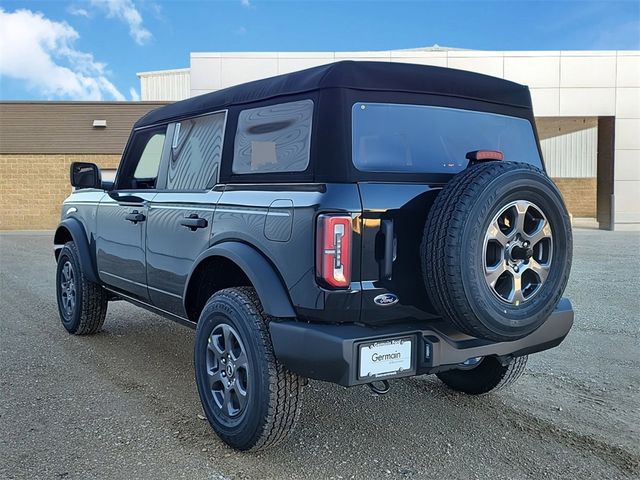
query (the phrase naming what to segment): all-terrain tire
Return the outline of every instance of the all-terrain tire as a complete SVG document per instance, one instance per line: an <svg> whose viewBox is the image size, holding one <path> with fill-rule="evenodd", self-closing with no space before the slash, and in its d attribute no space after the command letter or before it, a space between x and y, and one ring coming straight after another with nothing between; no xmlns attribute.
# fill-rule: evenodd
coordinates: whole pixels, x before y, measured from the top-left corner
<svg viewBox="0 0 640 480"><path fill-rule="evenodd" d="M69 333L77 335L90 335L99 332L103 325L106 316L108 304L108 295L102 286L88 280L82 268L78 251L74 242L70 241L66 243L59 254L56 273L56 295L59 313L63 326Z"/></svg>
<svg viewBox="0 0 640 480"><path fill-rule="evenodd" d="M523 373L527 363L528 355L514 358L508 365L502 365L498 359L494 357L485 357L478 365L471 369L458 369L437 373L437 377L451 389L460 392L472 395L479 395L504 388L514 383Z"/></svg>
<svg viewBox="0 0 640 480"><path fill-rule="evenodd" d="M225 443L238 450L259 450L272 447L284 441L293 430L299 416L302 402L304 379L288 370L275 359L268 326L270 319L264 312L255 290L249 287L223 289L211 297L201 313L197 329L194 356L196 383L205 414L212 428ZM218 353L214 350L221 340L214 336L223 327L237 337L233 342L237 352L244 351L248 358L244 380L245 384L242 390L246 391L246 405L234 416L228 416L229 409L216 403L214 390L223 388L226 383L217 376L221 363L213 359ZM212 384L211 373L217 380ZM233 357L241 357L242 353L236 353ZM232 381L241 382L239 376ZM211 347L213 335L215 345ZM237 363L235 373L239 375Z"/></svg>
<svg viewBox="0 0 640 480"><path fill-rule="evenodd" d="M422 268L426 291L435 309L448 321L461 331L470 335L495 341L509 341L521 338L533 332L549 317L561 298L568 280L572 258L572 237L570 220L560 192L544 172L529 164L510 162L487 162L470 167L454 177L439 193L429 213L425 226L421 248ZM553 246L548 275L529 299L521 303L505 301L493 292L485 280L486 234L496 215L512 202L527 202L540 210L552 232Z"/></svg>

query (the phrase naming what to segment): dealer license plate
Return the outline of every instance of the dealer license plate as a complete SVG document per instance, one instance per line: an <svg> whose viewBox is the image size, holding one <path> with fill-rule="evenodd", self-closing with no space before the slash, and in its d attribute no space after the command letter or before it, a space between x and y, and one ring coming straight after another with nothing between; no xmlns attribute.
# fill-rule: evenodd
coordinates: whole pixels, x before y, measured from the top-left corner
<svg viewBox="0 0 640 480"><path fill-rule="evenodd" d="M359 378L374 378L392 376L412 369L412 338L401 338L361 344L359 347Z"/></svg>

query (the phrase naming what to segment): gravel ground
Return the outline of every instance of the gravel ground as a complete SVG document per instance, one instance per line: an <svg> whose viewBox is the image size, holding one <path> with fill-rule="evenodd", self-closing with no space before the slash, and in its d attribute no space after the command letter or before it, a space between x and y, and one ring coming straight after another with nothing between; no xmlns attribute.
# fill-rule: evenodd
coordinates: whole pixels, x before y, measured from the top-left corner
<svg viewBox="0 0 640 480"><path fill-rule="evenodd" d="M366 387L345 388L313 381L307 389L300 425L289 441L278 449L259 454L239 454L225 447L210 430L202 415L193 378L192 349L195 332L123 302L111 303L104 331L93 337L69 337L59 323L54 296L54 264L50 236L3 234L0 243L0 478L211 478L508 478L640 478L640 326L638 233L579 230L575 232L575 261L567 294L573 301L577 315L575 327L560 348L532 356L525 376L509 390L479 398L466 397L446 390L435 378L425 377L394 381L389 395L374 397Z"/></svg>

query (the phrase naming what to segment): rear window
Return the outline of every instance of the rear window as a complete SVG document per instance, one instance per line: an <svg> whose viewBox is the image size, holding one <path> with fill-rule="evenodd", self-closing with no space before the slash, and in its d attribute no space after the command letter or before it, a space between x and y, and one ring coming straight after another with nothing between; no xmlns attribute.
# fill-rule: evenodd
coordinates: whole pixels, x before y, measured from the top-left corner
<svg viewBox="0 0 640 480"><path fill-rule="evenodd" d="M525 119L490 113L441 107L397 104L369 103L355 103L352 110L352 125L353 137L352 152L354 165L361 171L415 173L457 173L467 166L466 152L478 150L500 150L507 161L519 161L542 166L531 122Z"/></svg>
<svg viewBox="0 0 640 480"><path fill-rule="evenodd" d="M303 100L240 111L235 141L232 169L234 174L281 172L298 172L306 170L309 163L310 140L313 109L313 100Z"/></svg>

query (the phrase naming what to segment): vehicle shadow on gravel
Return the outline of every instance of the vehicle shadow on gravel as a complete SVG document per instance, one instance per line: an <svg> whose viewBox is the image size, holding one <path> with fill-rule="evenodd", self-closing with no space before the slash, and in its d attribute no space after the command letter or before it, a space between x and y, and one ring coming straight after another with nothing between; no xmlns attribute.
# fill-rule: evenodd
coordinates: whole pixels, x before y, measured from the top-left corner
<svg viewBox="0 0 640 480"><path fill-rule="evenodd" d="M100 373L125 395L144 405L145 410L167 426L175 440L208 463L212 463L229 477L305 478L365 478L377 475L407 478L457 473L461 478L476 475L504 478L545 474L554 477L572 476L591 477L597 472L606 472L615 476L631 476L638 473L638 458L631 453L565 430L506 405L500 392L475 398L448 391L434 376L392 381L391 392L383 396L374 395L366 386L349 388L313 381L307 386L301 417L296 430L288 441L275 449L257 453L238 453L225 446L211 430L202 413L193 377L192 355L194 332L122 303L111 304L104 332L91 338L81 338L76 341L90 348L100 360Z"/></svg>

